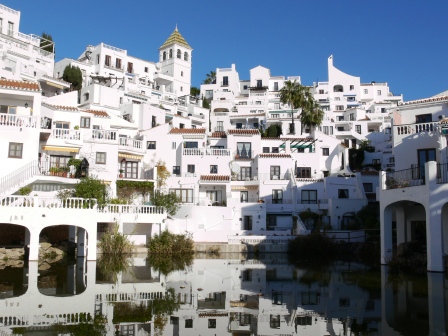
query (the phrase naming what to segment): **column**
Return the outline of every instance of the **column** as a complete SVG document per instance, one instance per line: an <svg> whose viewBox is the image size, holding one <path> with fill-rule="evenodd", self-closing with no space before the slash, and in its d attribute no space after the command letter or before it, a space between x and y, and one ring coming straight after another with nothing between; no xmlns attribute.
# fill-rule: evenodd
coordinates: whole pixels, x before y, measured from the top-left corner
<svg viewBox="0 0 448 336"><path fill-rule="evenodd" d="M85 229L80 227L78 227L77 242L77 257L86 257L87 252L86 249L87 233Z"/></svg>
<svg viewBox="0 0 448 336"><path fill-rule="evenodd" d="M430 330L429 335L446 335L446 327L445 323L448 322L447 312L444 301L445 299L444 278L444 274L440 273L435 273L427 272L428 282L428 302L429 322Z"/></svg>
<svg viewBox="0 0 448 336"><path fill-rule="evenodd" d="M87 236L87 260L96 260L97 258L97 223L95 222L90 227L92 228L88 231Z"/></svg>
<svg viewBox="0 0 448 336"><path fill-rule="evenodd" d="M380 218L381 248L381 264L387 264L387 262L392 256L392 206L388 205L380 210Z"/></svg>
<svg viewBox="0 0 448 336"><path fill-rule="evenodd" d="M28 260L33 261L38 261L39 251L40 246L39 243L39 238L40 230L36 228L27 228L25 231L25 244L27 247L29 252L28 259Z"/></svg>

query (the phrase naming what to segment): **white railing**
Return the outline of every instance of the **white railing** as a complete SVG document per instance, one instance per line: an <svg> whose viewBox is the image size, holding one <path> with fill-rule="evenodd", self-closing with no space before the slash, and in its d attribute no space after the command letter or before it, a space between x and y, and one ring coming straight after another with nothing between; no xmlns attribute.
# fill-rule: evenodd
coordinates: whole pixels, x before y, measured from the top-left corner
<svg viewBox="0 0 448 336"><path fill-rule="evenodd" d="M109 45L103 43L103 47L108 48L106 49L110 49L117 52L124 53L125 51L125 50Z"/></svg>
<svg viewBox="0 0 448 336"><path fill-rule="evenodd" d="M37 128L37 116L22 116L10 114L0 114L0 126L24 127L35 128Z"/></svg>
<svg viewBox="0 0 448 336"><path fill-rule="evenodd" d="M54 54L53 53L42 49L36 46L33 46L33 50L37 52L41 55L52 59L54 58Z"/></svg>
<svg viewBox="0 0 448 336"><path fill-rule="evenodd" d="M204 149L202 148L184 148L183 151L183 155L199 156L203 156L204 154Z"/></svg>
<svg viewBox="0 0 448 336"><path fill-rule="evenodd" d="M129 138L120 137L119 140L119 145L130 149L137 149L142 150L143 148L143 141Z"/></svg>
<svg viewBox="0 0 448 336"><path fill-rule="evenodd" d="M164 214L166 210L162 207L154 206L131 205L112 205L108 204L98 208L98 212L105 213L117 213L138 214Z"/></svg>
<svg viewBox="0 0 448 336"><path fill-rule="evenodd" d="M116 141L117 139L117 133L116 131L108 130L94 130L96 129L92 130L92 139L97 139L100 141Z"/></svg>
<svg viewBox="0 0 448 336"><path fill-rule="evenodd" d="M19 12L6 6L0 4L0 9L4 10L5 11L9 12L13 14L18 15Z"/></svg>
<svg viewBox="0 0 448 336"><path fill-rule="evenodd" d="M57 139L76 140L80 140L80 132L79 130L75 130L65 129L56 128L52 130L52 137L56 138Z"/></svg>
<svg viewBox="0 0 448 336"><path fill-rule="evenodd" d="M25 165L11 173L5 176L0 179L0 194L2 194L14 187L18 186L25 181L34 176L44 174L38 160L34 160Z"/></svg>
<svg viewBox="0 0 448 336"><path fill-rule="evenodd" d="M231 150L229 149L206 149L206 155L209 156L230 156L231 154Z"/></svg>

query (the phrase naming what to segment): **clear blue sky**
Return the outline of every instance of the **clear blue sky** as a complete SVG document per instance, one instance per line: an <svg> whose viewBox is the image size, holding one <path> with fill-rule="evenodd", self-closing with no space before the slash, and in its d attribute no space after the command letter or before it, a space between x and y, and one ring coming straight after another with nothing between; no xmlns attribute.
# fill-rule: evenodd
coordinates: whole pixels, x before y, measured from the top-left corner
<svg viewBox="0 0 448 336"><path fill-rule="evenodd" d="M88 44L95 45L102 42L127 50L130 55L152 61L158 61L158 49L172 32L177 24L181 33L193 49L193 61L192 84L198 87L209 71L235 63L241 79L249 79L249 69L259 65L269 68L273 76L301 75L303 84L310 85L314 81L327 81L327 57L333 53L335 66L346 73L361 77L362 82L388 82L392 93L404 95L404 100L410 100L428 97L448 89L448 28L447 24L448 1L396 0L345 1L265 0L256 1L248 0L188 0L161 1L147 0L108 1L0 0L4 5L21 11L21 33L41 35L44 31L52 35L56 45L56 61L66 57L77 58Z"/></svg>

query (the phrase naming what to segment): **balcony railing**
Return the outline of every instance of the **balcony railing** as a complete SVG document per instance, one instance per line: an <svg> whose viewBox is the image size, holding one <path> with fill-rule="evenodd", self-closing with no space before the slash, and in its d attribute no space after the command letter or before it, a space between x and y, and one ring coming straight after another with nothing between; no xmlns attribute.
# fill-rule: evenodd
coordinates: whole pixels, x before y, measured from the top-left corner
<svg viewBox="0 0 448 336"><path fill-rule="evenodd" d="M22 127L37 128L37 117L35 116L21 116L10 114L0 114L0 125L6 126L17 127Z"/></svg>
<svg viewBox="0 0 448 336"><path fill-rule="evenodd" d="M448 163L445 163L441 164L437 164L437 184L441 184L448 183Z"/></svg>
<svg viewBox="0 0 448 336"><path fill-rule="evenodd" d="M56 128L52 130L52 137L53 137L57 139L74 140L80 140L80 132L79 130L75 130L65 129Z"/></svg>
<svg viewBox="0 0 448 336"><path fill-rule="evenodd" d="M427 123L421 123L405 125L399 125L395 126L398 135L404 135L417 133L426 132L432 132L436 130L437 126L440 123L436 122L431 122Z"/></svg>
<svg viewBox="0 0 448 336"><path fill-rule="evenodd" d="M411 165L411 168L409 169L386 173L386 180L385 182L386 186L386 190L399 188L403 188L416 186L420 186L425 184L425 169L423 165Z"/></svg>
<svg viewBox="0 0 448 336"><path fill-rule="evenodd" d="M98 130L94 129L93 131L92 129L92 139L97 139L103 141L115 141L117 138L117 133L116 131L108 130Z"/></svg>
<svg viewBox="0 0 448 336"><path fill-rule="evenodd" d="M143 142L141 140L137 140L129 138L119 137L119 146L124 147L131 150L136 150L140 151L144 150L143 146Z"/></svg>
<svg viewBox="0 0 448 336"><path fill-rule="evenodd" d="M183 155L194 156L203 156L204 154L204 148L184 148L183 151Z"/></svg>
<svg viewBox="0 0 448 336"><path fill-rule="evenodd" d="M230 149L219 149L209 148L211 149L206 149L206 155L209 156L230 156L231 154Z"/></svg>

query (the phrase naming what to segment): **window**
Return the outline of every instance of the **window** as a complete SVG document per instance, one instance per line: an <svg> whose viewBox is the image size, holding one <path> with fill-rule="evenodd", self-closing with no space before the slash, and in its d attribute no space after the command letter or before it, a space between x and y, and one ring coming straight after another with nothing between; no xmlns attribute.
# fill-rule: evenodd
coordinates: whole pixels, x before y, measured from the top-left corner
<svg viewBox="0 0 448 336"><path fill-rule="evenodd" d="M222 85L224 86L228 86L228 76L223 76L223 81Z"/></svg>
<svg viewBox="0 0 448 336"><path fill-rule="evenodd" d="M252 176L251 173L251 167L241 167L240 169L240 173L238 177L238 180L250 180Z"/></svg>
<svg viewBox="0 0 448 336"><path fill-rule="evenodd" d="M13 36L14 30L14 23L12 22L8 22L8 34L9 36Z"/></svg>
<svg viewBox="0 0 448 336"><path fill-rule="evenodd" d="M416 115L416 123L423 123L432 122L432 115L430 114L423 114L421 115Z"/></svg>
<svg viewBox="0 0 448 336"><path fill-rule="evenodd" d="M198 148L198 142L190 142L188 141L184 143L184 148Z"/></svg>
<svg viewBox="0 0 448 336"><path fill-rule="evenodd" d="M165 61L167 56L166 52L163 52L163 58L162 56L163 60L164 61Z"/></svg>
<svg viewBox="0 0 448 336"><path fill-rule="evenodd" d="M147 141L147 149L156 149L156 141Z"/></svg>
<svg viewBox="0 0 448 336"><path fill-rule="evenodd" d="M280 108L280 103L274 103L274 110L279 110Z"/></svg>
<svg viewBox="0 0 448 336"><path fill-rule="evenodd" d="M316 305L319 303L319 299L320 293L313 291L309 291L307 292L303 292L301 293L301 297L302 305Z"/></svg>
<svg viewBox="0 0 448 336"><path fill-rule="evenodd" d="M373 187L372 183L363 183L364 191L367 192L371 192L373 191Z"/></svg>
<svg viewBox="0 0 448 336"><path fill-rule="evenodd" d="M144 70L145 73L148 73L148 67L145 67Z"/></svg>
<svg viewBox="0 0 448 336"><path fill-rule="evenodd" d="M129 73L133 73L133 63L129 62L128 63L127 68L127 72Z"/></svg>
<svg viewBox="0 0 448 336"><path fill-rule="evenodd" d="M372 159L372 164L374 165L381 164L381 160L379 159Z"/></svg>
<svg viewBox="0 0 448 336"><path fill-rule="evenodd" d="M275 180L280 179L280 166L270 166L270 178L271 180Z"/></svg>
<svg viewBox="0 0 448 336"><path fill-rule="evenodd" d="M356 133L361 134L361 125L355 125L355 129Z"/></svg>
<svg viewBox="0 0 448 336"><path fill-rule="evenodd" d="M184 52L184 59L185 61L189 61L189 56L188 52Z"/></svg>
<svg viewBox="0 0 448 336"><path fill-rule="evenodd" d="M172 149L176 149L177 147L176 142L172 142Z"/></svg>
<svg viewBox="0 0 448 336"><path fill-rule="evenodd" d="M177 49L177 58L180 59L181 59L182 55L181 50L179 49Z"/></svg>
<svg viewBox="0 0 448 336"><path fill-rule="evenodd" d="M11 158L22 158L23 146L23 144L21 143L10 142L9 145L9 153L8 157Z"/></svg>
<svg viewBox="0 0 448 336"><path fill-rule="evenodd" d="M271 152L272 153L279 153L279 148L277 147L272 147Z"/></svg>
<svg viewBox="0 0 448 336"><path fill-rule="evenodd" d="M337 105L336 108L337 111L343 111L345 109L344 106L345 105Z"/></svg>
<svg viewBox="0 0 448 336"><path fill-rule="evenodd" d="M80 123L80 127L83 128L90 128L90 117L81 117Z"/></svg>
<svg viewBox="0 0 448 336"><path fill-rule="evenodd" d="M64 167L68 166L68 161L73 157L69 156L59 156L51 155L50 158L50 167L55 167L59 168L60 167Z"/></svg>
<svg viewBox="0 0 448 336"><path fill-rule="evenodd" d="M218 132L223 132L224 130L223 121L217 121L217 125L216 130Z"/></svg>
<svg viewBox="0 0 448 336"><path fill-rule="evenodd" d="M171 59L173 56L173 52L171 48L169 51L169 58Z"/></svg>
<svg viewBox="0 0 448 336"><path fill-rule="evenodd" d="M282 305L283 303L283 293L280 291L276 291L272 292L272 303L276 305Z"/></svg>
<svg viewBox="0 0 448 336"><path fill-rule="evenodd" d="M105 65L107 66L111 66L111 56L107 55L105 57Z"/></svg>
<svg viewBox="0 0 448 336"><path fill-rule="evenodd" d="M124 178L135 179L139 178L138 177L138 162L128 161L126 161L121 163L121 167L120 169L124 171Z"/></svg>
<svg viewBox="0 0 448 336"><path fill-rule="evenodd" d="M180 129L182 129L186 126L182 123L180 123L179 126Z"/></svg>
<svg viewBox="0 0 448 336"><path fill-rule="evenodd" d="M377 90L377 95L381 95L381 90Z"/></svg>
<svg viewBox="0 0 448 336"><path fill-rule="evenodd" d="M317 190L302 190L301 195L301 204L317 204Z"/></svg>
<svg viewBox="0 0 448 336"><path fill-rule="evenodd" d="M210 165L210 174L217 174L218 172L218 166L216 165Z"/></svg>
<svg viewBox="0 0 448 336"><path fill-rule="evenodd" d="M181 71L181 75L183 78L183 71Z"/></svg>
<svg viewBox="0 0 448 336"><path fill-rule="evenodd" d="M355 120L354 113L351 113L349 116L349 120L352 121L354 121Z"/></svg>
<svg viewBox="0 0 448 336"><path fill-rule="evenodd" d="M88 101L89 99L89 94L87 91L84 95L84 101Z"/></svg>
<svg viewBox="0 0 448 336"><path fill-rule="evenodd" d="M265 153L270 153L270 148L268 147L263 147L262 152Z"/></svg>
<svg viewBox="0 0 448 336"><path fill-rule="evenodd" d="M193 174L195 173L195 165L187 165L187 172Z"/></svg>
<svg viewBox="0 0 448 336"><path fill-rule="evenodd" d="M334 130L333 126L330 126L330 135L333 135L333 128Z"/></svg>
<svg viewBox="0 0 448 336"><path fill-rule="evenodd" d="M238 142L237 145L237 151L236 158L245 159L250 159L252 158L251 143L249 142Z"/></svg>
<svg viewBox="0 0 448 336"><path fill-rule="evenodd" d="M174 192L180 199L182 204L183 203L193 203L193 189L170 189L170 192Z"/></svg>
<svg viewBox="0 0 448 336"><path fill-rule="evenodd" d="M18 107L14 106L0 105L0 113L11 114L16 114L17 108Z"/></svg>
<svg viewBox="0 0 448 336"><path fill-rule="evenodd" d="M364 89L363 92L364 94L368 94L368 89Z"/></svg>
<svg viewBox="0 0 448 336"><path fill-rule="evenodd" d="M247 203L248 201L248 191L241 191L240 194L240 202L243 203Z"/></svg>
<svg viewBox="0 0 448 336"><path fill-rule="evenodd" d="M262 80L257 80L257 87L260 88L262 87Z"/></svg>
<svg viewBox="0 0 448 336"><path fill-rule="evenodd" d="M280 328L280 315L270 315L270 328Z"/></svg>
<svg viewBox="0 0 448 336"><path fill-rule="evenodd" d="M324 94L324 90L321 89L317 92L320 94Z"/></svg>
<svg viewBox="0 0 448 336"><path fill-rule="evenodd" d="M245 269L247 270L242 270L241 273L241 277L242 281L246 282L251 281L252 281L252 269Z"/></svg>
<svg viewBox="0 0 448 336"><path fill-rule="evenodd" d="M216 319L208 319L208 328L215 329L216 327Z"/></svg>
<svg viewBox="0 0 448 336"><path fill-rule="evenodd" d="M173 325L179 325L179 317L174 316L170 316L170 324Z"/></svg>
<svg viewBox="0 0 448 336"><path fill-rule="evenodd" d="M193 328L193 319L186 319L185 322L185 328Z"/></svg>
<svg viewBox="0 0 448 336"><path fill-rule="evenodd" d="M122 62L120 61L123 61L119 58L117 58L116 61L116 68L121 70Z"/></svg>
<svg viewBox="0 0 448 336"><path fill-rule="evenodd" d="M272 204L282 204L283 202L283 190L279 189L281 190L274 189L273 191L272 189Z"/></svg>
<svg viewBox="0 0 448 336"><path fill-rule="evenodd" d="M130 324L126 325L121 325L120 328L120 335L127 336L133 336L135 335L134 330L134 326L133 324Z"/></svg>
<svg viewBox="0 0 448 336"><path fill-rule="evenodd" d="M354 90L354 85L350 85L350 90Z"/></svg>
<svg viewBox="0 0 448 336"><path fill-rule="evenodd" d="M243 230L252 230L252 216L244 216L243 219Z"/></svg>
<svg viewBox="0 0 448 336"><path fill-rule="evenodd" d="M181 85L180 90L182 93L183 91L183 87Z"/></svg>
<svg viewBox="0 0 448 336"><path fill-rule="evenodd" d="M274 82L274 91L278 91L278 82Z"/></svg>
<svg viewBox="0 0 448 336"><path fill-rule="evenodd" d="M349 190L347 189L338 189L338 198L349 198Z"/></svg>
<svg viewBox="0 0 448 336"><path fill-rule="evenodd" d="M297 167L297 172L296 170L297 178L311 178L311 167Z"/></svg>
<svg viewBox="0 0 448 336"><path fill-rule="evenodd" d="M180 175L180 166L173 166L173 175Z"/></svg>
<svg viewBox="0 0 448 336"><path fill-rule="evenodd" d="M322 148L322 155L325 156L329 156L329 148Z"/></svg>
<svg viewBox="0 0 448 336"><path fill-rule="evenodd" d="M106 164L106 152L96 152L96 159L95 163L98 164Z"/></svg>
<svg viewBox="0 0 448 336"><path fill-rule="evenodd" d="M334 100L336 101L340 101L340 97L335 97Z"/></svg>
<svg viewBox="0 0 448 336"><path fill-rule="evenodd" d="M247 85L243 85L243 90L247 90L248 88L248 86Z"/></svg>
<svg viewBox="0 0 448 336"><path fill-rule="evenodd" d="M330 133L328 133L329 131L329 126L323 126L323 133L327 135Z"/></svg>
<svg viewBox="0 0 448 336"><path fill-rule="evenodd" d="M256 101L255 104L257 105L261 105L261 101Z"/></svg>

